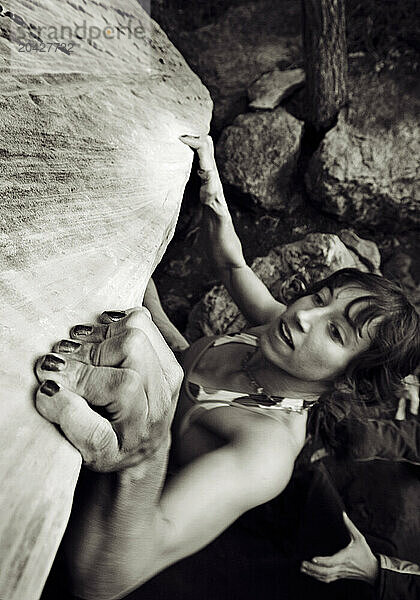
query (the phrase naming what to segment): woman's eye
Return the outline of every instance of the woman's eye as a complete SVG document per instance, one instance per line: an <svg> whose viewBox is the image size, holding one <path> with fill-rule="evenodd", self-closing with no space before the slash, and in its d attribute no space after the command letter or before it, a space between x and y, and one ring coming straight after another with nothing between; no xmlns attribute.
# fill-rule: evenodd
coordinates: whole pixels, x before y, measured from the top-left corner
<svg viewBox="0 0 420 600"><path fill-rule="evenodd" d="M338 329L335 325L331 324L330 326L330 330L331 336L333 339L333 340L339 342L342 346L344 343L342 337L339 330Z"/></svg>
<svg viewBox="0 0 420 600"><path fill-rule="evenodd" d="M313 295L313 299L314 303L318 306L322 306L324 305L324 301L322 297L319 293L317 293Z"/></svg>

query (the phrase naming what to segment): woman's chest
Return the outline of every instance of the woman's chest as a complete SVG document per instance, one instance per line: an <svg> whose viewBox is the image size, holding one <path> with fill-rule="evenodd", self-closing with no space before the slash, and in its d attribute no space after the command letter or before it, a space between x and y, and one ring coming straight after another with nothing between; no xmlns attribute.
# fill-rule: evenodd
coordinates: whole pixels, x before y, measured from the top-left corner
<svg viewBox="0 0 420 600"><path fill-rule="evenodd" d="M207 343L203 344L201 339L197 344L199 345L191 348L192 356L186 356L183 364L188 382L200 385L204 388L230 390L237 391L243 393L252 393L251 386L242 367L245 360L254 350L253 348L244 344L235 342L212 345L207 337Z"/></svg>

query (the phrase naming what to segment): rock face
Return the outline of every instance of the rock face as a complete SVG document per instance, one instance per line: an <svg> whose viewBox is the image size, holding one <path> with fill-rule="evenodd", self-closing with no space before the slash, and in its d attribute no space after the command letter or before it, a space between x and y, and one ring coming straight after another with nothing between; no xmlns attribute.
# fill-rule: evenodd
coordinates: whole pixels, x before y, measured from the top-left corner
<svg viewBox="0 0 420 600"><path fill-rule="evenodd" d="M271 110L277 107L281 101L285 99L289 96L296 90L303 85L305 77L305 73L303 69L293 69L282 71L278 68L263 75L248 88L249 107L253 109L260 109Z"/></svg>
<svg viewBox="0 0 420 600"><path fill-rule="evenodd" d="M409 228L417 227L420 222L420 173L418 157L420 152L420 127L418 119L420 100L416 98L414 81L407 76L405 81L397 81L387 74L366 75L350 81L349 88L358 90L352 98L347 114L341 113L336 127L327 133L320 147L311 160L305 181L308 192L314 202L324 210L335 215L342 221L391 230L402 227Z"/></svg>
<svg viewBox="0 0 420 600"><path fill-rule="evenodd" d="M353 257L354 261L354 267L363 271L367 271L381 275L380 269L381 261L381 256L378 248L375 242L361 238L353 231L348 229L344 229L339 231L338 235L341 240L346 246L348 250Z"/></svg>
<svg viewBox="0 0 420 600"><path fill-rule="evenodd" d="M289 202L290 196L290 183L295 170L300 148L300 142L303 124L280 107L274 111L266 112L248 113L237 117L232 125L226 128L222 133L216 148L216 156L223 182L230 185L237 191L250 197L253 202L260 204L267 209L279 209Z"/></svg>
<svg viewBox="0 0 420 600"><path fill-rule="evenodd" d="M0 562L0 597L10 600L32 600L39 596L68 517L81 457L53 426L42 419L33 406L33 394L36 384L33 372L34 359L49 350L54 342L67 336L70 325L91 321L104 309L140 305L147 280L173 234L184 187L189 175L194 153L177 139L183 133L208 131L212 111L209 94L159 27L150 19L137 0L101 2L86 0L80 5L48 0L42 3L15 3L0 6L0 83L0 164L1 174L0 261L1 302L0 315L1 427ZM72 45L67 30L74 23ZM64 38L60 26L68 26Z"/></svg>
<svg viewBox="0 0 420 600"><path fill-rule="evenodd" d="M276 299L284 303L290 303L296 294L317 281L342 268L349 267L357 268L364 271L379 272L378 251L375 244L361 239L353 231L345 230L338 235L331 234L313 233L306 235L302 240L271 249L267 256L256 258L251 265L253 270L267 286ZM216 286L192 309L186 333L187 338L192 341L204 335L216 335L241 331L249 325L223 286ZM352 247L348 249L343 240L351 241ZM353 251L357 245L360 253ZM370 262L373 268L367 267Z"/></svg>
<svg viewBox="0 0 420 600"><path fill-rule="evenodd" d="M177 44L190 64L208 86L215 104L213 124L216 131L220 131L224 125L232 122L233 118L245 110L247 102L247 90L250 84L264 73L278 67L288 67L295 64L301 60L301 34L299 18L299 4L293 0L285 0L280 8L277 0L266 0L231 8L214 24L203 27L193 32L186 32Z"/></svg>

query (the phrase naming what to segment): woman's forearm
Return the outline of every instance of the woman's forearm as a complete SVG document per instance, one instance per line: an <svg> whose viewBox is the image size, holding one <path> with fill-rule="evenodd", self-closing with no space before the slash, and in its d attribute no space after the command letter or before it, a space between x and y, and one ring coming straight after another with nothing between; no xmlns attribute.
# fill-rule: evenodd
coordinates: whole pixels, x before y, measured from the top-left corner
<svg viewBox="0 0 420 600"><path fill-rule="evenodd" d="M205 235L206 247L207 252L217 270L218 274L223 281L225 279L229 270L246 266L246 262L243 255L242 246L233 224L232 219L228 210L215 212L210 206L206 205L203 212L203 230Z"/></svg>
<svg viewBox="0 0 420 600"><path fill-rule="evenodd" d="M277 317L284 308L274 298L266 286L258 277L247 264L243 255L241 243L237 235L228 210L216 212L209 206L205 206L203 217L207 251L212 262L216 267L217 275L247 320L251 323L257 325L266 323Z"/></svg>
<svg viewBox="0 0 420 600"><path fill-rule="evenodd" d="M200 200L203 207L202 224L202 229L205 234L207 244L207 251L218 270L245 265L241 243L235 231L227 203L225 199L222 185L215 160L213 142L210 136L195 137L191 136L181 136L181 140L192 148L196 149L200 164L199 175L202 181L200 192Z"/></svg>
<svg viewBox="0 0 420 600"><path fill-rule="evenodd" d="M234 441L199 457L179 471L161 490L165 474L167 455L162 450L140 468L130 468L108 475L94 475L88 491L77 505L66 542L71 570L75 573L73 587L74 595L87 600L114 600L120 598L171 564L201 549L223 531L238 517L251 508L269 500L282 491L290 478L297 451L287 429L270 424L252 433L248 430ZM262 437L272 439L269 456L263 449Z"/></svg>
<svg viewBox="0 0 420 600"><path fill-rule="evenodd" d="M252 271L247 265L243 253L241 243L234 227L224 195L223 188L218 172L213 150L213 142L209 136L197 138L189 136L182 136L182 141L197 150L200 163L199 175L202 180L200 192L200 199L203 206L202 229L204 233L207 253L216 269L218 276L229 292L233 299L251 324L263 324L275 318L283 308L273 297L265 285Z"/></svg>
<svg viewBox="0 0 420 600"><path fill-rule="evenodd" d="M64 545L67 561L71 575L74 595L87 600L111 600L121 597L154 575L159 569L156 558L159 553L159 542L165 534L166 523L163 518L159 506L159 500L166 473L169 445L164 443L154 455L136 467L130 467L118 472L108 473L86 472L77 494Z"/></svg>

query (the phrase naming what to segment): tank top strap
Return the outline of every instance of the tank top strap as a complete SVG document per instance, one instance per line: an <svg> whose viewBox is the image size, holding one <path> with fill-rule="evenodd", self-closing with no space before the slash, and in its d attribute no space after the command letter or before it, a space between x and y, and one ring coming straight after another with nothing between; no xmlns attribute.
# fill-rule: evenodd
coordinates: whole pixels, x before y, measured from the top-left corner
<svg viewBox="0 0 420 600"><path fill-rule="evenodd" d="M235 333L233 334L227 334L220 337L213 341L213 345L214 347L234 342L239 343L244 343L251 346L256 347L258 346L258 337L252 334L246 333Z"/></svg>
<svg viewBox="0 0 420 600"><path fill-rule="evenodd" d="M268 397L264 394L257 393L249 394L224 390L204 388L203 386L190 382L189 378L195 367L208 349L230 343L239 343L246 344L255 348L258 347L259 341L257 336L247 333L234 333L208 339L208 341L193 360L185 375L185 390L187 395L194 404L184 417L181 428L184 432L195 416L199 414L201 409L208 410L223 406L227 406L248 411L261 413L262 410L265 415L278 420L280 416L279 411L295 412L300 413L312 406L317 401L280 397Z"/></svg>
<svg viewBox="0 0 420 600"><path fill-rule="evenodd" d="M230 343L244 343L254 347L258 347L258 337L251 334L243 333L236 333L232 334L228 334L213 338L210 338L207 343L203 346L191 363L185 375L185 379L188 381L190 374L194 371L195 367L209 348L224 345Z"/></svg>

